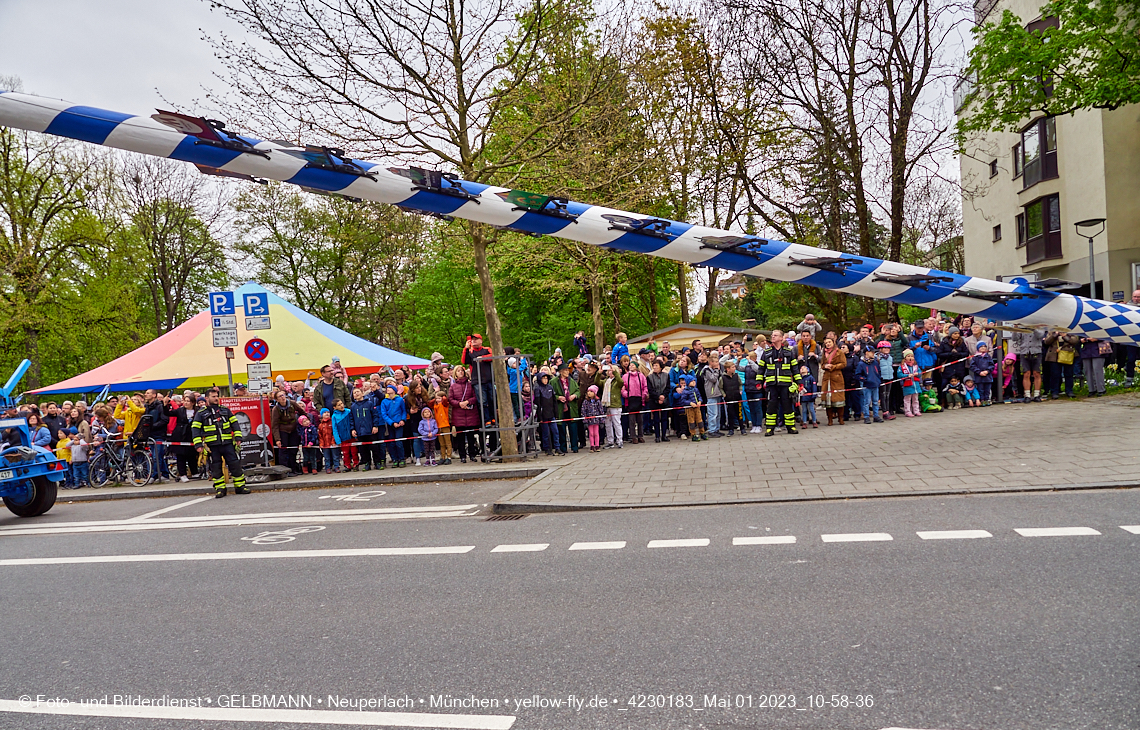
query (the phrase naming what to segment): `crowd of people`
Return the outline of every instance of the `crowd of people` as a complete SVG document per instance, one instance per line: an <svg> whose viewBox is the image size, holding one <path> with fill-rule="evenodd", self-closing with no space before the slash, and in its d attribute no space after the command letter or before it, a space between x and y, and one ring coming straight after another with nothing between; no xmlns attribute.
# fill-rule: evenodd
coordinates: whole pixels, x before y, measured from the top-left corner
<svg viewBox="0 0 1140 730"><path fill-rule="evenodd" d="M772 434L781 427L790 432L853 421L880 423L947 409L986 407L999 399L1032 402L1076 396L1075 381L1083 379L1091 398L1106 393L1106 371L1124 371L1126 386L1132 386L1140 349L1060 331L1006 328L996 350L994 325L965 316L863 326L841 332L829 331L810 313L790 332L775 331L707 347L699 339L683 345L650 341L633 353L623 332L600 353L592 354L581 331L574 336L576 356L565 357L559 348L545 362L532 362L511 346L496 357L474 333L453 366L437 351L428 368L383 367L365 376L351 377L337 358L304 381L288 382L279 375L269 396L269 440L277 463L296 473L323 473L459 463L484 461L499 447L492 367L494 357L504 358L519 445L551 455L622 448L628 445L678 440L696 442L737 435ZM84 401L20 405L37 444L51 449L70 464L69 486L83 485L90 456L107 443L151 439L160 478L188 481L202 472L190 441L195 411L207 407L204 394L193 391L164 394L151 390L88 405ZM233 396L246 395L244 385L238 383ZM1140 306L1140 290L1131 300Z"/></svg>

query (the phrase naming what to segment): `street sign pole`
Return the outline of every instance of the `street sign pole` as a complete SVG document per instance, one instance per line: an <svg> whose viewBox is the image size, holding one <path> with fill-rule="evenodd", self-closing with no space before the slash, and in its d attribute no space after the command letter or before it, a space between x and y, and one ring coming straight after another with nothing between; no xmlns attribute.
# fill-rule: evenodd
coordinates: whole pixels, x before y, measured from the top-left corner
<svg viewBox="0 0 1140 730"><path fill-rule="evenodd" d="M263 441L263 449L262 453L263 457L263 466L268 467L269 465L269 448L268 446L271 434L265 437ZM266 419L266 397L264 394L260 396L261 405L262 423L268 426Z"/></svg>
<svg viewBox="0 0 1140 730"><path fill-rule="evenodd" d="M231 359L226 357L227 373L228 380L229 386L229 394L232 398L234 394L234 385L232 375Z"/></svg>

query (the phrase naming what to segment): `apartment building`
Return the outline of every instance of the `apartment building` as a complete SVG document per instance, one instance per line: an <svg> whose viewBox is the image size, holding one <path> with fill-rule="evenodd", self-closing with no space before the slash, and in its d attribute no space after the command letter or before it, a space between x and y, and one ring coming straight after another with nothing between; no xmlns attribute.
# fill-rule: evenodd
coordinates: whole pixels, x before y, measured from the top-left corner
<svg viewBox="0 0 1140 730"><path fill-rule="evenodd" d="M1140 104L1111 111L1095 110L1060 116L1026 119L1019 132L989 133L975 139L959 160L963 191L963 219L965 274L990 278L1035 275L1040 279L1058 278L1083 285L1069 293L1090 296L1089 236L1101 227L1075 229L1075 222L1104 218L1103 231L1092 239L1096 298L1124 300L1140 285ZM974 11L978 24L997 17L1007 8L1032 26L1045 27L1056 19L1039 17L1040 0L977 0ZM955 113L969 115L970 105L962 103L971 89L967 78L955 90Z"/></svg>

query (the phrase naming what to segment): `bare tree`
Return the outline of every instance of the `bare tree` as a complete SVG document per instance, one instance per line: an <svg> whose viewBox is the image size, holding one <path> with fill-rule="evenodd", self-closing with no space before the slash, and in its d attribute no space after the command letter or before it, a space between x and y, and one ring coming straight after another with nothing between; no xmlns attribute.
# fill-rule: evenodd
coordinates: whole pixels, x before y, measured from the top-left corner
<svg viewBox="0 0 1140 730"><path fill-rule="evenodd" d="M125 159L118 174L123 188L123 215L125 219L119 234L127 240L121 248L133 265L147 274L142 279L156 334L160 335L183 323L204 306L208 292L229 285L227 257L219 240L229 207L228 189L174 161L159 158L131 155Z"/></svg>
<svg viewBox="0 0 1140 730"><path fill-rule="evenodd" d="M475 182L509 181L513 171L538 161L556 149L578 113L607 89L615 70L604 62L584 71L561 105L532 120L529 129L504 148L491 150L492 133L504 109L527 101L518 97L530 78L551 70L544 46L550 36L576 31L582 4L573 0L251 0L218 0L217 5L253 35L257 42L247 45L224 38L216 40L218 55L227 63L232 91L224 104L247 120L287 136L316 136L350 149L380 154L401 153L454 168L464 179ZM503 353L502 333L486 254L495 232L482 224L466 223L481 289L491 350ZM494 362L501 426L514 426L505 365ZM515 453L514 439L503 440L504 455Z"/></svg>

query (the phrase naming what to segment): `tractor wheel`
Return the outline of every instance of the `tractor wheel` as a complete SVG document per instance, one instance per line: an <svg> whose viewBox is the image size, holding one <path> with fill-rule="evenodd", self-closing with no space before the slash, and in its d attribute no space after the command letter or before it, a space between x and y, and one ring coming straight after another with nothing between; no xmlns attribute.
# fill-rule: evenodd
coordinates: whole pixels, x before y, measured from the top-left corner
<svg viewBox="0 0 1140 730"><path fill-rule="evenodd" d="M9 510L20 517L31 517L40 515L47 512L55 503L57 495L57 483L49 480L46 476L38 476L23 482L21 494L13 497L5 497L3 501Z"/></svg>

